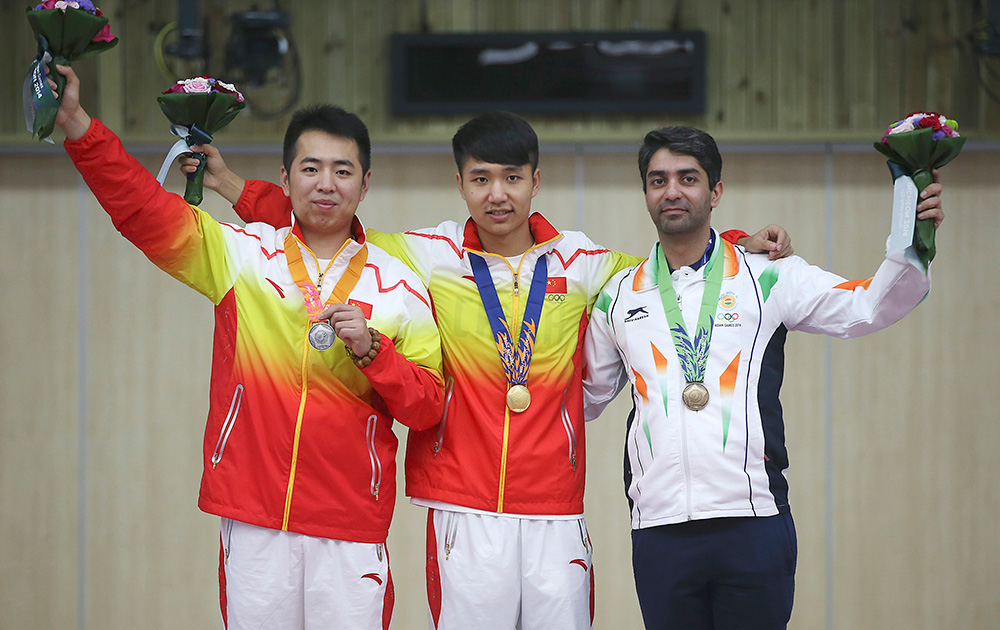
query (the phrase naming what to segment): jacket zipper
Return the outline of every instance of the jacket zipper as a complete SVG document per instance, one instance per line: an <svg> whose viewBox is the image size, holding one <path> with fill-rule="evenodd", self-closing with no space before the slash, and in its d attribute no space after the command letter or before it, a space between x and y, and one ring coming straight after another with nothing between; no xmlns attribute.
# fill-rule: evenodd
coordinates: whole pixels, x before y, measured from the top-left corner
<svg viewBox="0 0 1000 630"><path fill-rule="evenodd" d="M577 463L576 458L575 437L575 433L569 413L566 404L566 398L569 390L565 390L563 396L561 406L561 418L568 438L569 446L569 460L574 471L576 471Z"/></svg>
<svg viewBox="0 0 1000 630"><path fill-rule="evenodd" d="M497 512L503 512L504 493L506 476L507 459L509 444L510 410L504 402L504 420L501 450L501 465L499 477ZM511 314L512 319L519 314L519 271L524 259L523 254L516 271L505 258L502 258L513 276L513 296ZM520 330L520 318L518 318L517 325L508 326L511 335ZM516 346L517 340L511 338L512 343Z"/></svg>
<svg viewBox="0 0 1000 630"><path fill-rule="evenodd" d="M681 405L680 413L681 445L682 461L685 480L686 502L686 514L687 520L691 520L692 510L692 492L691 487L692 479L689 458L688 447L687 424L687 414Z"/></svg>
<svg viewBox="0 0 1000 630"><path fill-rule="evenodd" d="M381 480L381 464L376 450L375 441L375 432L378 418L376 414L371 414L367 422L366 435L372 471L370 490L371 494L378 500Z"/></svg>
<svg viewBox="0 0 1000 630"><path fill-rule="evenodd" d="M444 410L440 423L440 427L435 441L433 447L433 456L435 459L443 444L443 438L447 420L450 403L453 394L454 384L454 378L449 376L446 381L446 388Z"/></svg>
<svg viewBox="0 0 1000 630"><path fill-rule="evenodd" d="M234 393L230 408L222 427L216 447L211 460L213 469L215 469L217 465L221 460L230 434L232 430L239 412L243 392L244 388L242 384L238 384Z"/></svg>
<svg viewBox="0 0 1000 630"><path fill-rule="evenodd" d="M309 353L308 334L308 327L302 327L304 332L302 361L300 368L301 381L300 385L301 389L299 407L297 412L292 445L292 449L282 524L281 531L287 531L290 519L291 503L294 491L294 485L297 468L298 452L302 426L308 394L308 374L307 370Z"/></svg>

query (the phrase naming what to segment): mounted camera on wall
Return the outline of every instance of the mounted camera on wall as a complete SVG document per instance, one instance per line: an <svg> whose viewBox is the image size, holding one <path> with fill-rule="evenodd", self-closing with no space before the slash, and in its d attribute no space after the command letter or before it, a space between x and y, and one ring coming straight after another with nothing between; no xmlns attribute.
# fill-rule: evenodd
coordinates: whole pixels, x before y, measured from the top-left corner
<svg viewBox="0 0 1000 630"><path fill-rule="evenodd" d="M301 69L291 30L291 16L275 2L273 9L261 11L255 4L247 11L230 15L223 60L214 55L209 39L210 30L202 27L198 0L177 0L178 18L161 29L153 46L158 69L168 80L175 81L187 76L202 75L221 76L238 87L246 99L251 116L265 119L276 118L290 111L299 100L301 91Z"/></svg>

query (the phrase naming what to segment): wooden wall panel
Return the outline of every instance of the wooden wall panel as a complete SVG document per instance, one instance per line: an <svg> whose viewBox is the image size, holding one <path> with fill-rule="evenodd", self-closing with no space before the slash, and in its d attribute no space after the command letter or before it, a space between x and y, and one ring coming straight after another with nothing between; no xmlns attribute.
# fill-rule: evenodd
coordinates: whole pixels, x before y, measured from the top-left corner
<svg viewBox="0 0 1000 630"><path fill-rule="evenodd" d="M720 139L758 141L836 139L865 140L912 109L935 108L962 122L964 132L979 138L1000 139L1000 106L979 86L975 70L979 61L969 40L986 6L961 0L918 0L914 2L851 0L840 3L770 0L752 3L715 0L687 3L640 0L541 1L514 5L496 0L461 2L450 0L347 0L335 3L310 0L285 5L293 20L293 35L305 79L300 105L332 100L360 114L369 124L377 141L435 143L446 141L466 116L393 116L389 107L389 36L394 32L580 31L698 29L707 32L707 110L699 115L532 116L541 135L550 141L628 141L665 119L712 128ZM77 69L94 82L83 97L98 115L116 123L127 136L146 141L163 140L166 124L155 103L155 96L170 83L155 69L154 39L177 15L173 3L150 4L133 0L109 0L104 4L122 43L96 60L82 60ZM252 0L206 0L201 3L208 45L207 66L199 60L184 64L171 60L185 76L206 72L224 77L223 52L229 32L229 15L251 9ZM35 50L21 6L8 4L0 9L0 52L12 62L0 70L0 80L13 88L20 85ZM288 116L268 121L247 112L226 133L248 142L276 141L281 135ZM21 128L19 90L10 89L0 99L0 143L30 143ZM982 73L992 92L1000 94L1000 57L983 57Z"/></svg>

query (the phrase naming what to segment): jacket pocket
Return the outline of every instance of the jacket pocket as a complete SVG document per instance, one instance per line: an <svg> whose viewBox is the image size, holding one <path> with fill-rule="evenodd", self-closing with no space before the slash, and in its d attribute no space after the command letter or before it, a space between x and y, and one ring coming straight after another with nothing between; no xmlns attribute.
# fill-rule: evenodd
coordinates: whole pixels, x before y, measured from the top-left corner
<svg viewBox="0 0 1000 630"><path fill-rule="evenodd" d="M446 519L445 530L444 549L445 547L445 559L449 560L451 551L455 548L455 543L460 517L459 513L449 512Z"/></svg>
<svg viewBox="0 0 1000 630"><path fill-rule="evenodd" d="M235 424L240 408L244 388L242 384L238 384L234 393L228 413L221 429L219 437L212 458L212 467L215 468L222 459L230 434Z"/></svg>
<svg viewBox="0 0 1000 630"><path fill-rule="evenodd" d="M443 445L443 439L446 426L448 413L453 393L454 385L454 377L448 377L446 383L446 387L444 409L436 439L433 445L433 457L436 457Z"/></svg>
<svg viewBox="0 0 1000 630"><path fill-rule="evenodd" d="M366 431L366 439L372 471L370 489L371 494L378 500L382 474L381 464L376 449L375 438L378 418L376 414L372 414L368 417Z"/></svg>
<svg viewBox="0 0 1000 630"><path fill-rule="evenodd" d="M561 417L564 428L567 435L568 445L568 459L574 471L576 470L576 449L575 430L566 405L566 398L569 390L566 390L562 399L561 408Z"/></svg>

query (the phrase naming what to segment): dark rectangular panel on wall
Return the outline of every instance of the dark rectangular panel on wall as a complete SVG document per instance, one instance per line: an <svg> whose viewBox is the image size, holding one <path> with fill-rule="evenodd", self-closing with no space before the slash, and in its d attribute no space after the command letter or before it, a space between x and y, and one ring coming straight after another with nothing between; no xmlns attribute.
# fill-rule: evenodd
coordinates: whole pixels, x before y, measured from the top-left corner
<svg viewBox="0 0 1000 630"><path fill-rule="evenodd" d="M391 89L393 114L451 114L503 110L545 114L682 112L699 113L705 110L705 33L701 31L670 32L590 32L426 34L393 34L392 41Z"/></svg>

